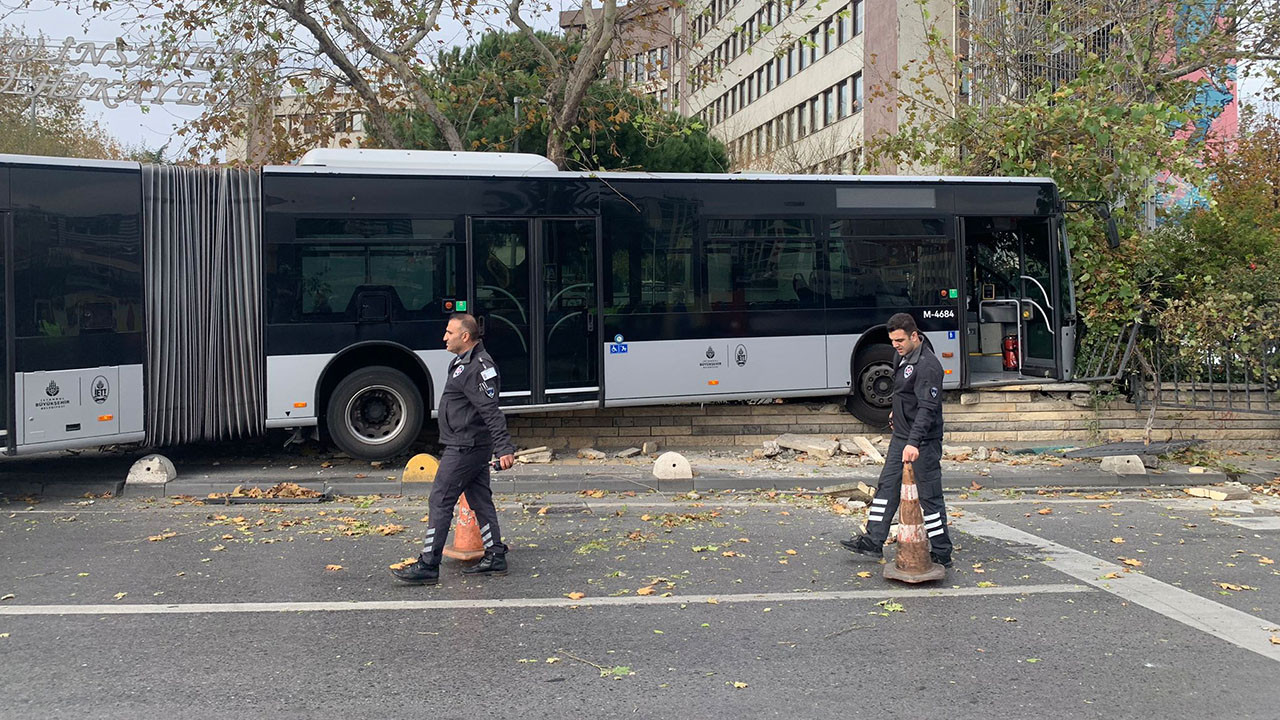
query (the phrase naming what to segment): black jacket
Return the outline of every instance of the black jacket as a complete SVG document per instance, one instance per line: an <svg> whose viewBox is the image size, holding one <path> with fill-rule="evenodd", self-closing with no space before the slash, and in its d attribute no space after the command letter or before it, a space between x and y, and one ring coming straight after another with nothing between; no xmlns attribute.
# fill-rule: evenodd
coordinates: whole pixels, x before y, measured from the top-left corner
<svg viewBox="0 0 1280 720"><path fill-rule="evenodd" d="M929 441L940 441L943 435L943 420L941 412L943 372L940 362L928 343L922 343L913 353L899 359L895 375L895 392L893 404L893 436L907 440L907 444L920 447L921 443Z"/></svg>
<svg viewBox="0 0 1280 720"><path fill-rule="evenodd" d="M491 447L496 455L501 456L514 453L515 448L509 434L504 416L499 407L500 379L496 365L481 343L477 343L472 349L451 361L438 412L439 438L441 444L447 447Z"/></svg>

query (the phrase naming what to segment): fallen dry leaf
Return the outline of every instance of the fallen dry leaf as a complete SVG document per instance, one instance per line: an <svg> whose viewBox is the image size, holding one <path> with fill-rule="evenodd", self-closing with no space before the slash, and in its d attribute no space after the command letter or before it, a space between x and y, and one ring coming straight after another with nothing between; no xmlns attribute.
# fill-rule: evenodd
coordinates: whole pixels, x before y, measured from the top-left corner
<svg viewBox="0 0 1280 720"><path fill-rule="evenodd" d="M1271 644L1280 645L1280 636L1275 635L1271 635L1269 639Z"/></svg>
<svg viewBox="0 0 1280 720"><path fill-rule="evenodd" d="M1109 509L1114 505L1111 503L1103 503L1105 504L1100 504L1098 507L1102 509Z"/></svg>
<svg viewBox="0 0 1280 720"><path fill-rule="evenodd" d="M175 537L178 534L175 532L167 532L160 534L147 537L148 541L155 542L162 541L169 538Z"/></svg>
<svg viewBox="0 0 1280 720"><path fill-rule="evenodd" d="M719 600L717 598L711 597L713 598L708 598L706 602L709 604L719 604Z"/></svg>
<svg viewBox="0 0 1280 720"><path fill-rule="evenodd" d="M1123 537L1115 537L1111 539L1111 542L1117 544L1123 544L1125 541Z"/></svg>
<svg viewBox="0 0 1280 720"><path fill-rule="evenodd" d="M977 491L983 489L983 486L975 480L971 480L970 491Z"/></svg>
<svg viewBox="0 0 1280 720"><path fill-rule="evenodd" d="M549 505L544 506L538 510L537 515L544 516L548 513L550 509Z"/></svg>
<svg viewBox="0 0 1280 720"><path fill-rule="evenodd" d="M579 600L585 598L586 594L582 592L575 591L566 594L566 597L573 600Z"/></svg>
<svg viewBox="0 0 1280 720"><path fill-rule="evenodd" d="M868 578L872 577L872 573L868 571L861 571L856 573L857 577L864 578Z"/></svg>
<svg viewBox="0 0 1280 720"><path fill-rule="evenodd" d="M735 681L730 684L737 689L743 689L748 687L748 683L739 681Z"/></svg>
<svg viewBox="0 0 1280 720"><path fill-rule="evenodd" d="M792 556L797 555L797 551L793 549L789 549L785 551L785 554L790 555Z"/></svg>
<svg viewBox="0 0 1280 720"><path fill-rule="evenodd" d="M652 516L648 514L645 514L640 517L641 521L647 522L651 520L652 520Z"/></svg>
<svg viewBox="0 0 1280 720"><path fill-rule="evenodd" d="M1041 515L1048 515L1053 512L1052 508L1046 507L1038 510L1037 513Z"/></svg>
<svg viewBox="0 0 1280 720"><path fill-rule="evenodd" d="M1114 572L1111 572L1104 575L1102 579L1118 579L1122 576L1118 573Z"/></svg>
<svg viewBox="0 0 1280 720"><path fill-rule="evenodd" d="M655 592L654 588L650 586L640 588L636 591L637 595L646 596L654 594Z"/></svg>
<svg viewBox="0 0 1280 720"><path fill-rule="evenodd" d="M386 536L395 535L405 530L407 526L396 524L386 524L373 527L374 531Z"/></svg>
<svg viewBox="0 0 1280 720"><path fill-rule="evenodd" d="M1274 564L1274 560L1264 556L1259 558L1258 561L1261 564L1265 564L1267 565Z"/></svg>
<svg viewBox="0 0 1280 720"><path fill-rule="evenodd" d="M740 555L736 551L730 550L726 550L721 553L723 557L735 557Z"/></svg>
<svg viewBox="0 0 1280 720"><path fill-rule="evenodd" d="M114 599L119 600L125 597L129 593L125 592L119 592L114 595Z"/></svg>
<svg viewBox="0 0 1280 720"><path fill-rule="evenodd" d="M417 558L404 558L403 560L389 565L389 568L393 570L399 570L404 568L417 562Z"/></svg>
<svg viewBox="0 0 1280 720"><path fill-rule="evenodd" d="M1124 563L1122 564L1132 567L1140 567L1143 565L1142 561L1136 559L1130 558L1118 558Z"/></svg>
<svg viewBox="0 0 1280 720"><path fill-rule="evenodd" d="M329 564L325 566L325 571L339 571L343 569L343 566L336 564Z"/></svg>

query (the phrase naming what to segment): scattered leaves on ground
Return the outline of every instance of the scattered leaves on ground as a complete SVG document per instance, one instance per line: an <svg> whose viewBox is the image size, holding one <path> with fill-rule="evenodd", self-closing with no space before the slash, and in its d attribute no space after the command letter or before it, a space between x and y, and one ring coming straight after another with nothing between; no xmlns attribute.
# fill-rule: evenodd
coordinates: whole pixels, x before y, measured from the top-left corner
<svg viewBox="0 0 1280 720"><path fill-rule="evenodd" d="M170 538L178 536L176 532L169 531L156 535L148 536L147 540L153 542L158 542Z"/></svg>
<svg viewBox="0 0 1280 720"><path fill-rule="evenodd" d="M988 581L981 581L977 583L977 587L984 588L988 588L997 587L997 583L992 582Z"/></svg>
<svg viewBox="0 0 1280 720"><path fill-rule="evenodd" d="M344 569L343 566L336 564L329 564L325 566L325 571L339 571Z"/></svg>

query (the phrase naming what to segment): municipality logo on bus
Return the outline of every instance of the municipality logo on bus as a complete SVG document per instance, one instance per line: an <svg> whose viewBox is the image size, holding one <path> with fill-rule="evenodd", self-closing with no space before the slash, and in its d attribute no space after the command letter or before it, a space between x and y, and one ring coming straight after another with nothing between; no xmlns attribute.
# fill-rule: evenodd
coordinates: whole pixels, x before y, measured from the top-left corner
<svg viewBox="0 0 1280 720"><path fill-rule="evenodd" d="M91 394L92 398L96 404L103 404L109 399L110 389L107 379L103 376L99 375L93 381L91 388Z"/></svg>
<svg viewBox="0 0 1280 720"><path fill-rule="evenodd" d="M60 392L60 388L55 381L51 380L49 384L45 390L46 394L50 397L54 397L58 396Z"/></svg>
<svg viewBox="0 0 1280 720"><path fill-rule="evenodd" d="M747 351L744 344L739 344L735 351L735 358L736 364L740 367L744 367L747 362Z"/></svg>

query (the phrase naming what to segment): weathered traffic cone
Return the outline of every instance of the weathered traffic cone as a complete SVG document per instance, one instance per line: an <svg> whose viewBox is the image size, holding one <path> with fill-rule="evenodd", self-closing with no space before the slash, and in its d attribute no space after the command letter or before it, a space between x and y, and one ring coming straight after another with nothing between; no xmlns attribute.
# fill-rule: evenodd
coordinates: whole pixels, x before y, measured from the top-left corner
<svg viewBox="0 0 1280 720"><path fill-rule="evenodd" d="M930 544L926 535L912 463L903 463L903 469L897 538L898 549L894 563L885 565L884 578L910 583L918 583L944 579L945 567L931 561Z"/></svg>
<svg viewBox="0 0 1280 720"><path fill-rule="evenodd" d="M475 514L470 508L464 494L459 499L456 509L457 522L449 544L443 551L444 556L463 561L476 561L484 556L484 548Z"/></svg>

